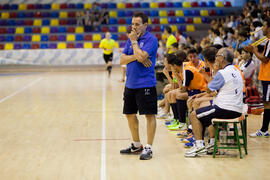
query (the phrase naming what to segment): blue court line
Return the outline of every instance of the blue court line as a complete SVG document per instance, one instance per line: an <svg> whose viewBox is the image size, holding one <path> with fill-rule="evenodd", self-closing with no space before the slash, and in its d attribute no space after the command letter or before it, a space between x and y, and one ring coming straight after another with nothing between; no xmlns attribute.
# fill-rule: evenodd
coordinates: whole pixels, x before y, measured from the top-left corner
<svg viewBox="0 0 270 180"><path fill-rule="evenodd" d="M44 72L34 72L28 73L30 72L26 73L0 73L0 76L15 76L28 75L39 74Z"/></svg>

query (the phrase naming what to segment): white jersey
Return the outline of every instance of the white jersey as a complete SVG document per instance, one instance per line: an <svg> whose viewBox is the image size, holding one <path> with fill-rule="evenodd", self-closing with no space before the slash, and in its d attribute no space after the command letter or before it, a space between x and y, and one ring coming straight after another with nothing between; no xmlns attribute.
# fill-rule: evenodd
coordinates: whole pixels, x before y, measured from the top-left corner
<svg viewBox="0 0 270 180"><path fill-rule="evenodd" d="M208 84L208 88L212 91L217 90L218 92L217 96L213 99L213 104L223 109L229 110L237 112L242 113L243 105L243 79L241 75L241 72L233 65L228 65L223 69L218 71L212 81Z"/></svg>

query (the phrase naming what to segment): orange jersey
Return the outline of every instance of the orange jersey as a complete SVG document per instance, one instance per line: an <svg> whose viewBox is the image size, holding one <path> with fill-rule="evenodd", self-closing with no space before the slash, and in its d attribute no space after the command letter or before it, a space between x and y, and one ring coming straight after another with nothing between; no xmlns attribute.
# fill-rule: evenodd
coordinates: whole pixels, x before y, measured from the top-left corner
<svg viewBox="0 0 270 180"><path fill-rule="evenodd" d="M268 57L268 62L261 62L259 74L258 79L262 81L270 81L270 59L269 61L270 57L270 40L268 40L264 48L263 56L264 55L267 59Z"/></svg>
<svg viewBox="0 0 270 180"><path fill-rule="evenodd" d="M187 66L192 66L199 70L201 68L205 67L205 65L204 61L200 60L199 64L196 68L193 63L189 61L190 62L185 62L183 63L185 68Z"/></svg>
<svg viewBox="0 0 270 180"><path fill-rule="evenodd" d="M243 72L241 71L238 65L234 65L240 72L243 79L243 92L246 92L245 80Z"/></svg>
<svg viewBox="0 0 270 180"><path fill-rule="evenodd" d="M189 90L196 90L205 91L207 86L206 80L205 79L201 73L199 73L198 69L192 66L187 66L183 69L186 70L188 70L192 72L193 74L193 78L190 83L188 87L186 88ZM183 73L185 73L184 71Z"/></svg>

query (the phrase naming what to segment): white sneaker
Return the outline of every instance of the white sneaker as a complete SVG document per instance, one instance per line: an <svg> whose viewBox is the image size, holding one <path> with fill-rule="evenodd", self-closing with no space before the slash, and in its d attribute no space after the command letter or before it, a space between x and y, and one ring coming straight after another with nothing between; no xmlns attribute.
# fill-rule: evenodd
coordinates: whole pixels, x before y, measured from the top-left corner
<svg viewBox="0 0 270 180"><path fill-rule="evenodd" d="M269 135L268 131L264 132L263 133L260 129L255 132L250 134L249 135L249 136L254 138L255 137L269 137Z"/></svg>
<svg viewBox="0 0 270 180"><path fill-rule="evenodd" d="M205 148L207 152L207 154L212 154L214 151L214 144L211 144L209 142Z"/></svg>
<svg viewBox="0 0 270 180"><path fill-rule="evenodd" d="M168 113L163 112L157 115L158 120L159 119L166 119L170 117L170 114Z"/></svg>
<svg viewBox="0 0 270 180"><path fill-rule="evenodd" d="M206 151L205 146L201 147L200 148L195 145L191 148L191 149L185 152L185 157L195 157L201 155L205 155L206 153Z"/></svg>

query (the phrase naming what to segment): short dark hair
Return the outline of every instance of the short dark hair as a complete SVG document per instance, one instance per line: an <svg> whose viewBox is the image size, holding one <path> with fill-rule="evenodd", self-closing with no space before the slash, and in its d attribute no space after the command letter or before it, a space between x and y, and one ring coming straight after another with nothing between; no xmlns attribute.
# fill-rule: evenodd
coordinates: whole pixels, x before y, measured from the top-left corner
<svg viewBox="0 0 270 180"><path fill-rule="evenodd" d="M177 55L173 53L171 54L167 54L165 57L167 58L168 64L173 65L182 66L185 58L185 53L182 51L180 54L180 50L177 54Z"/></svg>
<svg viewBox="0 0 270 180"><path fill-rule="evenodd" d="M143 20L142 21L143 24L148 23L148 16L142 12L135 12L132 17L139 17Z"/></svg>
<svg viewBox="0 0 270 180"><path fill-rule="evenodd" d="M267 22L267 27L270 28L270 18L268 17L263 20L266 22Z"/></svg>
<svg viewBox="0 0 270 180"><path fill-rule="evenodd" d="M233 63L234 57L234 55L232 51L226 48L226 50L225 48L222 52L222 56L223 55L225 60L230 63Z"/></svg>
<svg viewBox="0 0 270 180"><path fill-rule="evenodd" d="M172 31L171 27L167 26L165 26L165 30L170 34L172 33Z"/></svg>
<svg viewBox="0 0 270 180"><path fill-rule="evenodd" d="M176 42L170 45L173 46L171 47L178 48L178 43Z"/></svg>
<svg viewBox="0 0 270 180"><path fill-rule="evenodd" d="M209 61L210 63L214 63L215 62L215 58L218 50L216 49L218 48L212 47L208 47L206 48L202 51L202 53L203 57Z"/></svg>
<svg viewBox="0 0 270 180"><path fill-rule="evenodd" d="M196 53L197 54L198 54L197 50L194 48L192 48L188 50L187 55Z"/></svg>
<svg viewBox="0 0 270 180"><path fill-rule="evenodd" d="M213 30L213 32L215 35L220 36L220 34L219 30L215 30L217 29Z"/></svg>
<svg viewBox="0 0 270 180"><path fill-rule="evenodd" d="M243 51L250 54L251 58L253 54L254 53L246 51L244 48L240 48L239 50L238 48L238 52L241 54Z"/></svg>

